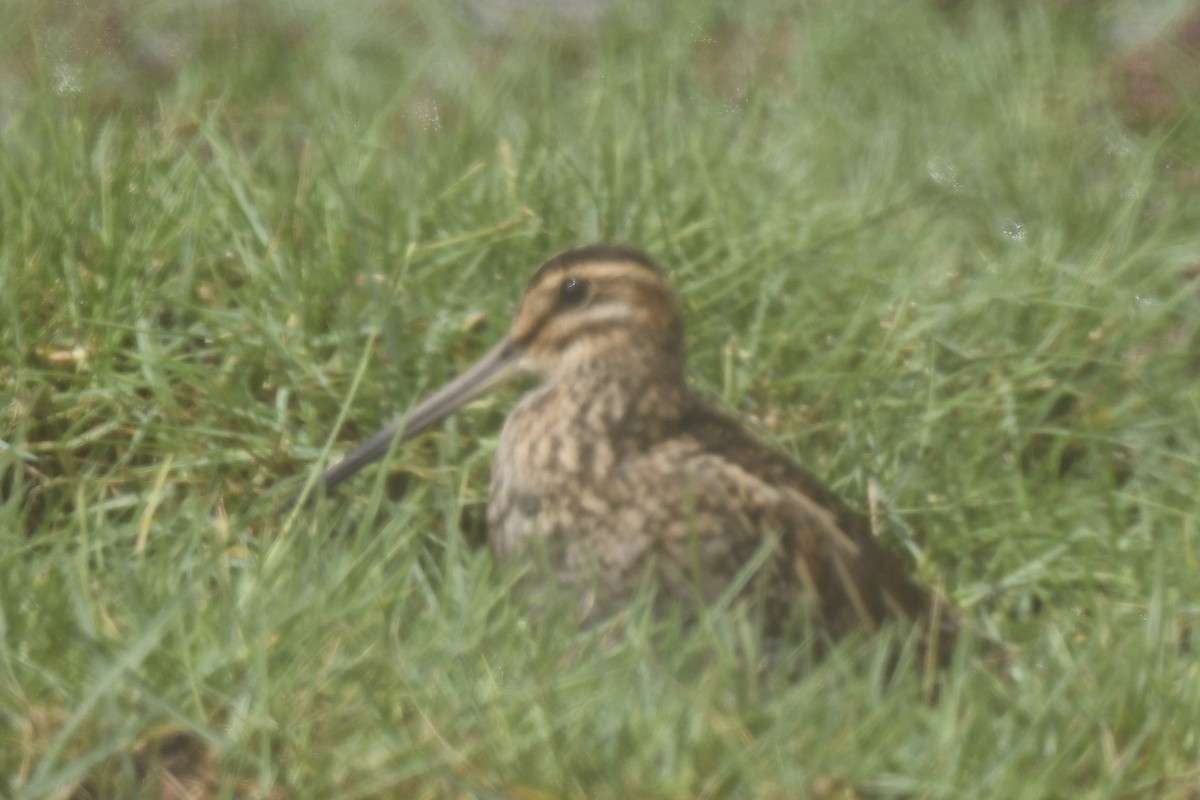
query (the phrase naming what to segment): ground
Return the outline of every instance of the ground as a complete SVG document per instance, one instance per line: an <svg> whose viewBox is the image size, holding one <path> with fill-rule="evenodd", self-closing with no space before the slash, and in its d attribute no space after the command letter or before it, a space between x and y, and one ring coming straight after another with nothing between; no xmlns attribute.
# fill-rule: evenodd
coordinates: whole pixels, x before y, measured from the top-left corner
<svg viewBox="0 0 1200 800"><path fill-rule="evenodd" d="M10 4L0 42L0 791L16 797L939 797L1200 798L1200 674L1194 637L1200 613L1200 308L1200 107L1186 82L1153 73L1172 101L1145 113L1130 92L1127 52L1148 53L1114 34L1128 3L782 2L561 5L385 3L160 3ZM718 612L688 630L649 615L650 600L596 628L513 600L518 571L495 566L481 540L489 457L513 391L484 399L311 508L288 512L285 500L306 476L475 358L502 332L529 272L556 249L600 238L638 243L668 268L683 297L695 383L863 509L876 497L892 545L963 611L973 629L1012 648L1002 671L966 643L954 665L936 680L912 663L885 681L891 641L854 641L814 664L801 647L765 652L750 620Z"/></svg>

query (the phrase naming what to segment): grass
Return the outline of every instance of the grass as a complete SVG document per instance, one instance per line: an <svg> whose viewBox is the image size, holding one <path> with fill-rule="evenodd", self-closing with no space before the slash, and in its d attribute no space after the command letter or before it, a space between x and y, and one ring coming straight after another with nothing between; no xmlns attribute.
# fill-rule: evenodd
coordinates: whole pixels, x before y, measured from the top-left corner
<svg viewBox="0 0 1200 800"><path fill-rule="evenodd" d="M1140 133L1123 121L1108 78L1103 16L1070 4L794 3L665 3L590 19L518 12L508 26L456 6L186 3L164 0L137 7L9 3L0 44L0 792L17 797L171 796L173 779L203 797L1162 797L1200 797L1200 669L1194 656L1200 576L1196 477L1200 469L1199 115L1186 108L1173 127ZM490 453L512 392L481 401L310 511L289 515L280 508L299 480L475 357L501 333L530 269L557 248L599 238L639 242L668 266L684 297L695 380L861 506L872 477L913 532L914 569L1015 649L1011 680L1001 681L966 650L945 677L938 703L923 703L916 669L884 686L885 642L851 644L802 673L767 668L751 627L729 614L686 632L650 616L644 603L595 630L512 601L513 571L495 566L480 541Z"/></svg>

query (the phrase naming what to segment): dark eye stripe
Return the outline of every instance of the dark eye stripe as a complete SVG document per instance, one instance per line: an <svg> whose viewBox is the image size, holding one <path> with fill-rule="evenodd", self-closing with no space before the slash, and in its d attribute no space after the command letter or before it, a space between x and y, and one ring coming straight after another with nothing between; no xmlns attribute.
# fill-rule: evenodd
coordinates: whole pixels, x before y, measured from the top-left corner
<svg viewBox="0 0 1200 800"><path fill-rule="evenodd" d="M560 307L552 310L542 316L534 326L526 333L513 342L514 346L521 348L526 347L541 336L547 326L556 318L563 314L564 310ZM611 329L632 327L632 323L628 320L619 320L609 319L598 322L589 320L584 326L589 333L593 333ZM566 341L558 343L557 350L562 350L572 337L567 337Z"/></svg>
<svg viewBox="0 0 1200 800"><path fill-rule="evenodd" d="M528 328L513 339L515 347L525 348L540 337L548 324L558 315L570 313L581 307L594 305L598 301L609 302L610 285L624 288L617 292L622 297L611 300L636 307L646 300L640 296L645 294L656 302L664 302L674 308L670 287L662 273L638 263L624 262L612 262L593 266L585 265L578 268L585 276L560 271L550 279L549 275L539 284L534 284L527 292L527 296L535 292L552 301L544 305L538 304L539 316L532 319Z"/></svg>

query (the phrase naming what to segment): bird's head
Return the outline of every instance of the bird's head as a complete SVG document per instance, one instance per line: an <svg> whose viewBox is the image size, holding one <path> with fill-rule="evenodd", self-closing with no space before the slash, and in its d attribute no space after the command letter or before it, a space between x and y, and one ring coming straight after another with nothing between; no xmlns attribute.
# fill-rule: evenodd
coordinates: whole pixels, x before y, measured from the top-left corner
<svg viewBox="0 0 1200 800"><path fill-rule="evenodd" d="M593 244L564 251L542 264L528 283L508 334L472 366L416 404L406 417L392 423L331 467L322 475L322 483L327 490L385 453L398 435L402 440L416 436L466 404L518 374L533 374L548 382L648 376L666 381L684 381L683 322L678 299L665 273L643 252L627 245Z"/></svg>
<svg viewBox="0 0 1200 800"><path fill-rule="evenodd" d="M683 323L677 297L665 273L638 249L621 245L590 245L566 251L545 262L530 279L504 343L516 368L550 379L580 371L636 369L643 365L656 369L679 369L683 360Z"/></svg>

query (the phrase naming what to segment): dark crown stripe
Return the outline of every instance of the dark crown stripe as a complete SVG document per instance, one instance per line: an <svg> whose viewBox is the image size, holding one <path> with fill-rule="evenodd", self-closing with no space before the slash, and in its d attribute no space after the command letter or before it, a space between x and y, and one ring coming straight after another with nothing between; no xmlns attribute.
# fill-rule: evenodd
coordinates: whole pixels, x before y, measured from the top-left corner
<svg viewBox="0 0 1200 800"><path fill-rule="evenodd" d="M648 254L636 247L624 244L606 243L593 243L566 250L554 256L540 266L528 283L532 287L549 272L562 270L582 263L602 261L624 262L637 265L661 275L662 271Z"/></svg>

